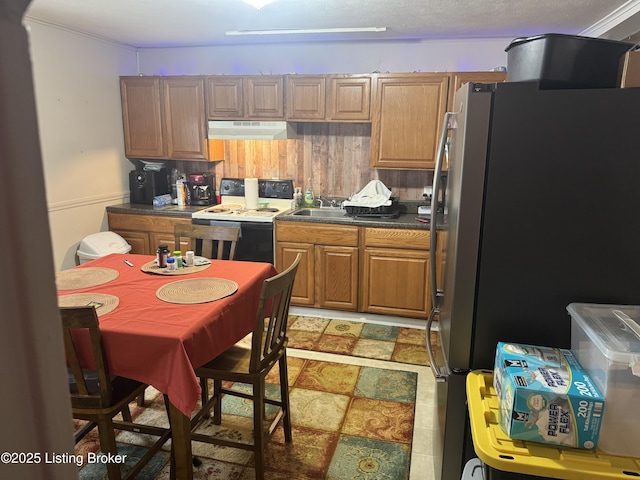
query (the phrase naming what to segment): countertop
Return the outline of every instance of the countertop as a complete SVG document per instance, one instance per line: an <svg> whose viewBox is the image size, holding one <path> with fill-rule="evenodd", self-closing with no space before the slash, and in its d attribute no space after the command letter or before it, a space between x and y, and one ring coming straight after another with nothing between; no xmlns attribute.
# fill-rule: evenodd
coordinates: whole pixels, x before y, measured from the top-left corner
<svg viewBox="0 0 640 480"><path fill-rule="evenodd" d="M358 217L350 217L346 215L343 217L322 217L294 215L294 211L286 212L276 217L276 221L289 221L313 223L349 225L371 227L390 228L411 229L430 230L430 224L421 222L415 219L418 218L417 209L421 202L399 202L401 214L395 218Z"/></svg>
<svg viewBox="0 0 640 480"><path fill-rule="evenodd" d="M154 207L149 204L139 204L126 203L122 204L105 207L107 212L116 213L152 215L191 217L192 213L208 207L206 206L183 206L171 205L160 207Z"/></svg>
<svg viewBox="0 0 640 480"><path fill-rule="evenodd" d="M430 224L417 221L417 209L420 202L407 201L399 203L401 212L399 216L395 218L353 217L345 216L341 218L334 217L330 218L314 217L293 215L294 210L287 211L277 216L275 220L328 224L334 224L375 227L390 228L417 229L426 230L430 229ZM107 206L106 211L112 213L171 216L182 217L190 217L193 212L208 208L204 206L180 206L174 205L159 207L154 207L148 204L139 204L126 203L117 205Z"/></svg>

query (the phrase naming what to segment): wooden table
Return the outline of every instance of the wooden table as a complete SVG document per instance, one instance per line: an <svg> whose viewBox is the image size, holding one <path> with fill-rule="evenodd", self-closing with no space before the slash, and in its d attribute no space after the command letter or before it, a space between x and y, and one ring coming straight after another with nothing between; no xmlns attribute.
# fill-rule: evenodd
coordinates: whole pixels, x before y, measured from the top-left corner
<svg viewBox="0 0 640 480"><path fill-rule="evenodd" d="M117 278L96 286L58 291L59 296L86 293L113 295L118 298L118 306L112 311L103 315L98 308L101 332L111 374L131 378L150 385L168 396L170 403L170 413L177 479L190 479L193 475L191 452L190 417L200 396L200 386L193 370L219 355L253 330L258 301L264 280L278 273L272 265L267 263L213 260L210 267L188 275L170 276L143 272L140 267L153 260L154 256L111 254L75 268L100 268L118 271ZM194 278L219 278L236 282L239 288L231 295L211 302L194 304L169 303L157 297L156 292L161 287L172 282Z"/></svg>

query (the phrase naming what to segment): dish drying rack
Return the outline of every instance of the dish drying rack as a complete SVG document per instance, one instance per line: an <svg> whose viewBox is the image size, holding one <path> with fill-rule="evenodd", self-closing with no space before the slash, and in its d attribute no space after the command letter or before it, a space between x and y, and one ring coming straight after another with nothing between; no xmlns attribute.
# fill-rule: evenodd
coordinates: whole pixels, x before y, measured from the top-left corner
<svg viewBox="0 0 640 480"><path fill-rule="evenodd" d="M399 213L398 197L389 197L393 204L386 206L373 207L345 206L345 209L348 216L353 217L364 217L387 218L392 218L398 216L400 212Z"/></svg>

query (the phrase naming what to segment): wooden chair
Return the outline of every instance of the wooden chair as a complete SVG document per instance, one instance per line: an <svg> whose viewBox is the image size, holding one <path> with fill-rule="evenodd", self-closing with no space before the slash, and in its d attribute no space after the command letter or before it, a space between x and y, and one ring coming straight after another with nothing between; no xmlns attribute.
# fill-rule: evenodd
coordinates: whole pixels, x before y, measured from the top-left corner
<svg viewBox="0 0 640 480"><path fill-rule="evenodd" d="M69 372L69 386L73 418L87 420L88 424L77 432L76 441L87 433L93 426L97 425L102 453L117 454L117 449L114 429L133 431L160 437L129 472L125 478L134 478L171 436L171 429L133 423L128 407L128 404L144 391L147 385L127 378L110 375L106 358L103 350L97 314L93 307L60 307L66 356ZM79 338L87 338L90 342L92 357L95 364L95 370L83 369L79 361ZM109 480L117 480L122 479L120 465L110 461L106 466ZM123 421L113 420L119 412L123 412ZM168 401L165 395L165 404L168 408Z"/></svg>
<svg viewBox="0 0 640 480"><path fill-rule="evenodd" d="M240 235L240 227L213 226L185 224L178 224L174 226L175 246L181 245L181 238L191 238L193 247L197 254L210 259L224 259L225 246L229 248L229 256L225 259L233 260L235 256L236 245ZM201 242L201 247L197 249L196 244L197 240ZM214 247L217 242L217 248Z"/></svg>
<svg viewBox="0 0 640 480"><path fill-rule="evenodd" d="M264 281L255 323L250 344L241 341L208 363L194 370L196 375L200 377L203 395L203 407L192 420L192 440L254 451L256 478L260 480L264 477L263 449L278 424L282 421L286 443L292 441L286 354L287 340L287 323L290 301L296 273L301 257L299 253L292 265L283 272ZM213 420L215 424L222 424L221 400L223 394L241 397L253 401L253 426L254 440L253 444L240 443L225 439L194 432L202 419L209 416L209 412L213 407ZM279 367L280 391L280 400L265 398L265 377L277 363ZM223 381L237 382L252 385L251 394L221 387ZM265 410L266 404L279 406L278 412L268 428L264 430ZM213 380L214 390L212 398L208 398L208 378Z"/></svg>

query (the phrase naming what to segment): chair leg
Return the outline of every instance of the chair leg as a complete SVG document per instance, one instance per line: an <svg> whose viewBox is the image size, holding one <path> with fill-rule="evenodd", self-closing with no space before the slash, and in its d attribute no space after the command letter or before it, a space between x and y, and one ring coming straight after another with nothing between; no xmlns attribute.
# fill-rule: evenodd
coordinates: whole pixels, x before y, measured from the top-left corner
<svg viewBox="0 0 640 480"><path fill-rule="evenodd" d="M285 352L279 360L280 387L281 395L281 406L283 413L283 425L285 440L285 442L292 443L292 432L289 397L288 374L288 370L286 354Z"/></svg>
<svg viewBox="0 0 640 480"><path fill-rule="evenodd" d="M263 378L260 378L257 382L253 384L253 405L254 427L254 454L255 472L256 480L263 480L264 476L264 459L263 455L264 443L263 425L265 414L265 383Z"/></svg>
<svg viewBox="0 0 640 480"><path fill-rule="evenodd" d="M145 391L144 391L138 396L137 401L138 406L144 406L145 404Z"/></svg>
<svg viewBox="0 0 640 480"><path fill-rule="evenodd" d="M114 428L110 418L103 417L97 420L101 450L103 453L117 455L117 447L116 445ZM109 480L121 480L121 471L119 463L109 462L106 465Z"/></svg>
<svg viewBox="0 0 640 480"><path fill-rule="evenodd" d="M203 406L207 403L208 399L208 387L209 383L207 378L200 378L201 396L201 406ZM209 418L210 414L208 410L204 413L203 417L205 418Z"/></svg>
<svg viewBox="0 0 640 480"><path fill-rule="evenodd" d="M215 398L214 409L214 424L220 425L222 420L221 404L222 394L222 381L218 379L214 379L213 384L214 382L214 391L213 393Z"/></svg>
<svg viewBox="0 0 640 480"><path fill-rule="evenodd" d="M132 416L128 405L127 405L122 409L121 413L122 413L123 420L127 422L132 422Z"/></svg>

